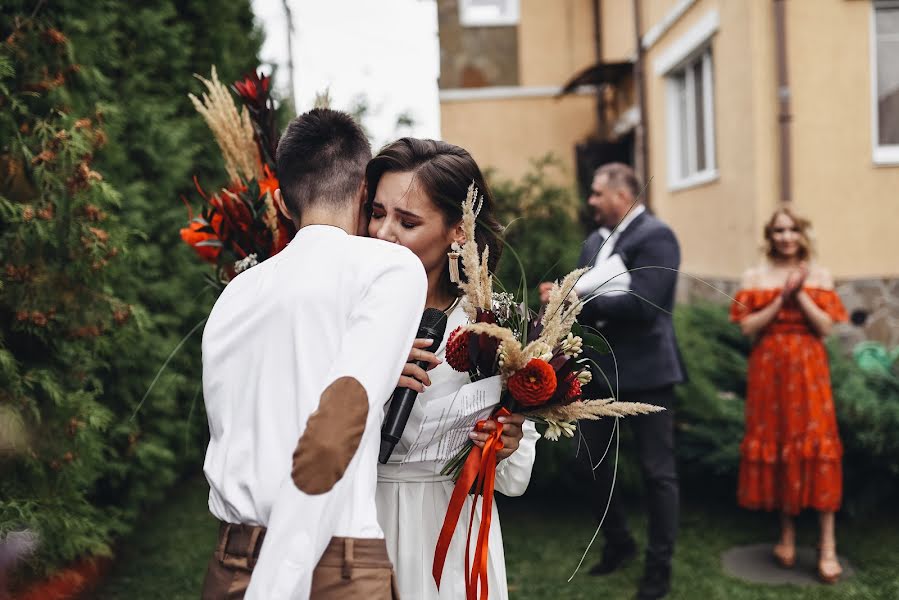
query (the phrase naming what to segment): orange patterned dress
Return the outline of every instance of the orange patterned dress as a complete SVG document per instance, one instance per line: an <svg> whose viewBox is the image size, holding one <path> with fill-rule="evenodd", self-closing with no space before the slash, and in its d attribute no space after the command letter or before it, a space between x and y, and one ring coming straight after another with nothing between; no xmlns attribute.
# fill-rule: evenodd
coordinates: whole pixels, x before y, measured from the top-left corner
<svg viewBox="0 0 899 600"><path fill-rule="evenodd" d="M842 445L839 437L833 402L827 353L821 338L814 333L797 303L794 299L784 305L770 324L762 331L749 356L746 404L746 428L740 451L741 455L738 489L738 503L745 508L775 510L794 515L808 507L825 512L835 511L840 507L842 494ZM731 309L731 320L738 322L749 314L765 307L782 292L775 289L747 289L739 292ZM835 321L846 321L847 314L836 292L828 289L805 288L805 292Z"/></svg>

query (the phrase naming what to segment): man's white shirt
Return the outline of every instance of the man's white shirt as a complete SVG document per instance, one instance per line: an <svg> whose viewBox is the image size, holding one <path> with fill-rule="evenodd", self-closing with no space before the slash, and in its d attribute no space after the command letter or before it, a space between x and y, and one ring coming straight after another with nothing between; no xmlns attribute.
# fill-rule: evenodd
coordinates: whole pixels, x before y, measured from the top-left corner
<svg viewBox="0 0 899 600"><path fill-rule="evenodd" d="M378 240L352 236L334 226L305 226L281 253L239 275L228 284L212 310L203 335L203 387L211 437L203 468L210 486L209 509L221 521L264 526L269 528L246 595L246 599L308 598L313 570L332 537L381 538L375 502L380 427L384 406L394 388L408 356L423 311L427 284L421 261L406 248ZM317 409L322 391L343 375L356 378L367 392L370 407L362 440L343 477L325 494L309 495L297 489L291 478L292 456L309 416Z"/></svg>

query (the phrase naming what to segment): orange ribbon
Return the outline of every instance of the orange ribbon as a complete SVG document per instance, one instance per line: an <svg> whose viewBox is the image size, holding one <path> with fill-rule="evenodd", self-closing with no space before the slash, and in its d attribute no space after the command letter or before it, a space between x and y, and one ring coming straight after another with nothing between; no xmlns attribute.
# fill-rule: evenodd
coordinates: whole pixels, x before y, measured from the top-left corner
<svg viewBox="0 0 899 600"><path fill-rule="evenodd" d="M462 468L454 488L437 544L432 570L433 577L439 590L443 570L448 550L466 498L473 485L474 490L465 549L465 578L466 600L488 600L488 579L487 574L489 531L492 515L493 494L494 490L497 452L503 448L501 438L503 427L502 423L496 421L496 428L489 436L483 447L473 446ZM473 523L477 508L477 497L483 495L481 516L474 557L474 562L470 564L470 551ZM493 416L508 416L512 414L505 408L500 408ZM478 421L476 431L482 431L486 421Z"/></svg>

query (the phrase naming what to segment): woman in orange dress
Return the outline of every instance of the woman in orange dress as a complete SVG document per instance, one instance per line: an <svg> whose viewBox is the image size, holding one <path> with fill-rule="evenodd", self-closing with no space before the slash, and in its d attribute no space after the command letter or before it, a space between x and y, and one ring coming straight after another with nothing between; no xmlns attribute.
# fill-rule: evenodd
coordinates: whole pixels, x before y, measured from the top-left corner
<svg viewBox="0 0 899 600"><path fill-rule="evenodd" d="M796 564L794 516L806 507L819 511L820 531L818 571L822 580L833 584L843 572L837 559L833 516L842 499L842 450L833 403L827 354L822 339L829 333L834 322L846 320L846 312L833 287L832 277L824 268L809 264L811 249L807 222L785 208L776 211L765 227L766 263L745 273L730 316L754 342L748 365L745 436L742 442L737 502L746 508L781 512L781 536L773 551L775 558L787 568Z"/></svg>

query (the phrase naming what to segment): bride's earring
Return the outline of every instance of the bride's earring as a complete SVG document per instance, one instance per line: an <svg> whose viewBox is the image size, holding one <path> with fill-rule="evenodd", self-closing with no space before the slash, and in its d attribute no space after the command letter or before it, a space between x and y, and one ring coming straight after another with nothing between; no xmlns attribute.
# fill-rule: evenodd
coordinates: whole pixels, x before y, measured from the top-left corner
<svg viewBox="0 0 899 600"><path fill-rule="evenodd" d="M450 282L458 284L461 280L459 266L459 260L461 256L461 247L458 242L453 242L451 246L451 250L447 253L449 261L449 272Z"/></svg>

